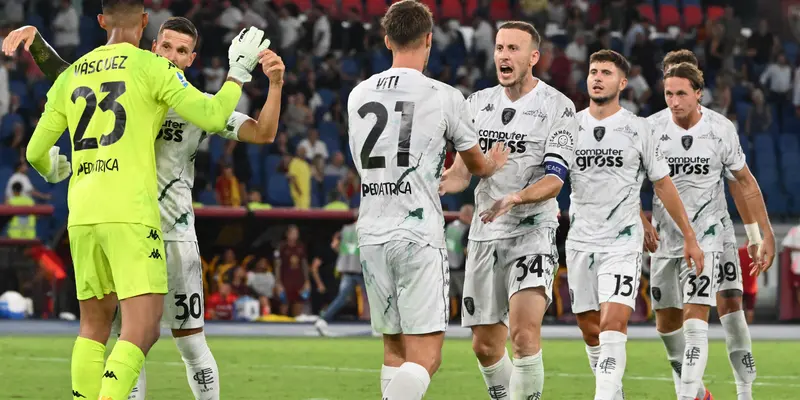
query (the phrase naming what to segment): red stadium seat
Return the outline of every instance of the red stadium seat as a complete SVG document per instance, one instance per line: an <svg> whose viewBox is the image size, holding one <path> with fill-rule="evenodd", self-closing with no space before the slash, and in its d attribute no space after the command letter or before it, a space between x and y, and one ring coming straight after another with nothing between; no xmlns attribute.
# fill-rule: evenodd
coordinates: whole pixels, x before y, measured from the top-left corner
<svg viewBox="0 0 800 400"><path fill-rule="evenodd" d="M677 8L673 5L661 5L659 9L659 27L663 30L671 26L681 26L680 14Z"/></svg>
<svg viewBox="0 0 800 400"><path fill-rule="evenodd" d="M460 21L464 21L464 11L460 0L442 0L441 9L441 17L443 20L448 19L456 19Z"/></svg>
<svg viewBox="0 0 800 400"><path fill-rule="evenodd" d="M342 0L342 4L341 8L343 13L347 13L350 9L355 8L360 12L358 13L363 13L364 8L362 0Z"/></svg>
<svg viewBox="0 0 800 400"><path fill-rule="evenodd" d="M602 5L596 1L589 6L588 16L588 20L590 24L595 24L599 21L602 16Z"/></svg>
<svg viewBox="0 0 800 400"><path fill-rule="evenodd" d="M366 0L366 15L371 18L372 17L380 17L384 15L388 9L388 6L385 0Z"/></svg>
<svg viewBox="0 0 800 400"><path fill-rule="evenodd" d="M655 10L651 4L641 4L637 6L639 14L643 17L647 19L650 23L654 24L656 23Z"/></svg>
<svg viewBox="0 0 800 400"><path fill-rule="evenodd" d="M312 8L312 1L310 0L284 0L283 3L284 5L290 3L294 3L298 7L301 12L304 12Z"/></svg>
<svg viewBox="0 0 800 400"><path fill-rule="evenodd" d="M316 0L314 4L322 7L330 14L334 14L337 8L337 1L335 0Z"/></svg>
<svg viewBox="0 0 800 400"><path fill-rule="evenodd" d="M466 21L471 21L473 17L474 17L478 7L478 0L465 0L464 5L464 13ZM443 10L444 8L444 0L443 2Z"/></svg>
<svg viewBox="0 0 800 400"><path fill-rule="evenodd" d="M703 24L703 16L702 9L698 6L694 5L690 5L683 8L683 17L684 19L683 24L684 28L689 29L695 28Z"/></svg>
<svg viewBox="0 0 800 400"><path fill-rule="evenodd" d="M512 17L512 12L510 2L509 0L493 0L491 4L490 11L490 19L497 21L510 20Z"/></svg>
<svg viewBox="0 0 800 400"><path fill-rule="evenodd" d="M437 2L436 0L417 0L420 2L428 6L431 11L433 15L435 20L438 20L441 14L440 14ZM400 0L396 0L391 2L395 3Z"/></svg>
<svg viewBox="0 0 800 400"><path fill-rule="evenodd" d="M713 21L719 18L724 15L724 10L722 7L716 6L709 6L706 12L706 15L709 20Z"/></svg>

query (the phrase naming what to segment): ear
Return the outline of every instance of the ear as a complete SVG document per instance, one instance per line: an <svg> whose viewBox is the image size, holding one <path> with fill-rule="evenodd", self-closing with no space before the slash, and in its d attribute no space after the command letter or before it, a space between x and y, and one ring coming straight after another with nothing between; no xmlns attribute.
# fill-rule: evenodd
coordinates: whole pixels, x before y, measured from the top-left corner
<svg viewBox="0 0 800 400"><path fill-rule="evenodd" d="M143 15L143 20L142 29L145 29L149 21L149 14L146 12L144 12Z"/></svg>
<svg viewBox="0 0 800 400"><path fill-rule="evenodd" d="M157 47L157 40L153 40L152 42L151 51L154 53L156 53Z"/></svg>
<svg viewBox="0 0 800 400"><path fill-rule="evenodd" d="M530 64L531 68L537 64L540 59L541 55L539 50L537 49L535 49L531 54Z"/></svg>
<svg viewBox="0 0 800 400"><path fill-rule="evenodd" d="M107 30L106 19L104 15L103 14L99 14L98 13L97 18L98 23L102 29Z"/></svg>
<svg viewBox="0 0 800 400"><path fill-rule="evenodd" d="M427 48L431 48L432 46L432 32L429 32L426 38L426 46Z"/></svg>
<svg viewBox="0 0 800 400"><path fill-rule="evenodd" d="M392 48L390 42L387 35L384 36L384 41L386 48L390 50L391 52Z"/></svg>
<svg viewBox="0 0 800 400"><path fill-rule="evenodd" d="M191 67L192 64L195 59L197 54L196 52L192 52L190 59L186 67L187 68Z"/></svg>
<svg viewBox="0 0 800 400"><path fill-rule="evenodd" d="M619 89L620 91L624 90L627 86L628 81L626 77L623 77L620 81Z"/></svg>

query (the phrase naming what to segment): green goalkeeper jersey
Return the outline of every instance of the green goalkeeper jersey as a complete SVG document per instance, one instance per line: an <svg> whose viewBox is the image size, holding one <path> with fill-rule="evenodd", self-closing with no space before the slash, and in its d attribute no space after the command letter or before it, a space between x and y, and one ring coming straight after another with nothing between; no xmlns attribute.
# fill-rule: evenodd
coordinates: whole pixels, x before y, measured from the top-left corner
<svg viewBox="0 0 800 400"><path fill-rule="evenodd" d="M36 170L45 175L51 167L48 152L66 128L72 140L72 173L68 190L69 226L105 223L136 223L160 229L154 142L168 109L172 108L187 120L205 130L214 132L223 130L241 95L241 87L228 81L216 96L210 98L190 85L180 69L166 59L127 43L101 46L76 61L60 75L48 93L44 112L28 146L28 159Z"/></svg>

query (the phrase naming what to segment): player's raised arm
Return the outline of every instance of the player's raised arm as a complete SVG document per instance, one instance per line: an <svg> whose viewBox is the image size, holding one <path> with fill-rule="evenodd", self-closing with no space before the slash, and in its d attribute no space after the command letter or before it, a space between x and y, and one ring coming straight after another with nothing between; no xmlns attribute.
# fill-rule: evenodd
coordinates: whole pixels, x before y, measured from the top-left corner
<svg viewBox="0 0 800 400"><path fill-rule="evenodd" d="M68 127L67 117L63 107L63 90L62 85L63 79L58 79L48 93L44 112L37 125L26 150L26 158L33 167L47 182L56 183L66 179L71 174L71 167L65 155L59 155L59 148L54 146L59 137Z"/></svg>
<svg viewBox="0 0 800 400"><path fill-rule="evenodd" d="M222 131L226 127L229 117L233 112L241 95L241 85L251 80L250 72L258 62L258 54L269 46L269 40L263 38L263 32L255 28L247 28L234 38L229 49L229 57L230 67L227 81L214 97L209 98L188 83L180 70L168 60L155 56L146 78L154 92L155 98L173 108L176 113L188 121L204 130L214 132Z"/></svg>
<svg viewBox="0 0 800 400"><path fill-rule="evenodd" d="M38 31L34 26L24 26L9 33L3 41L2 50L5 55L11 57L19 46L22 43L25 50L30 52L34 60L41 70L50 81L55 81L60 74L71 65L63 60L57 53L42 37Z"/></svg>

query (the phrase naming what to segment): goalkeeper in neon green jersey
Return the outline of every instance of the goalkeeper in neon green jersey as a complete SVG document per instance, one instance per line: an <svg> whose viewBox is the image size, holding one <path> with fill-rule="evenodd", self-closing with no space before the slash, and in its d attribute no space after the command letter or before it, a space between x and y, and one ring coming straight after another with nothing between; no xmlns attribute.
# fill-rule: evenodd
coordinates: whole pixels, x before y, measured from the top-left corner
<svg viewBox="0 0 800 400"><path fill-rule="evenodd" d="M80 333L73 350L72 366L73 398L112 400L126 399L137 378L147 352L158 338L167 280L160 226L154 150L154 140L169 107L204 130L216 131L223 129L241 94L241 83L249 81L262 47L263 32L253 28L244 29L234 40L229 50L230 65L229 80L215 97L209 98L189 85L179 69L167 60L135 47L148 20L141 0L105 0L98 21L108 33L109 43L80 58L59 76L49 93L45 110L27 149L27 159L48 182L59 182L70 175L70 165L53 144L67 127L73 142L72 160L74 167L68 194L70 242L81 312ZM121 336L103 368L103 359L111 322L119 299L123 316Z"/></svg>

